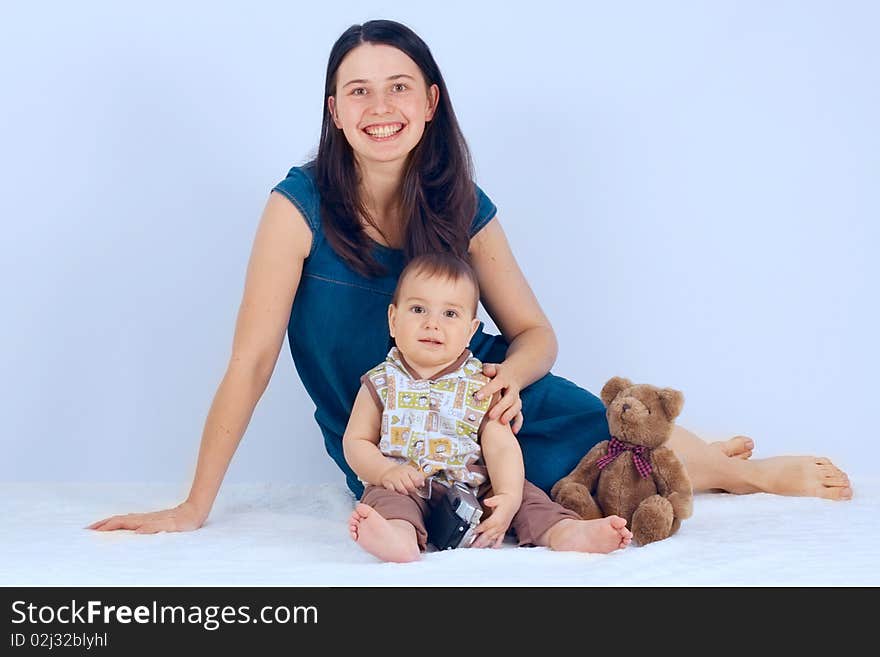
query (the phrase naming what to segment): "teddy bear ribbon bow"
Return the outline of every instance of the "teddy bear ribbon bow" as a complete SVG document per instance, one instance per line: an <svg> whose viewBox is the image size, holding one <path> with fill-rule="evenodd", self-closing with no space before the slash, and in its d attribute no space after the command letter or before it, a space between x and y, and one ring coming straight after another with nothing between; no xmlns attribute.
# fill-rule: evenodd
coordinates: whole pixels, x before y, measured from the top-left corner
<svg viewBox="0 0 880 657"><path fill-rule="evenodd" d="M616 457L628 451L631 451L634 464L639 474L642 478L646 478L652 474L652 467L648 458L649 447L637 445L612 437L609 443L607 454L599 459L596 463L599 469L602 469L612 462Z"/></svg>

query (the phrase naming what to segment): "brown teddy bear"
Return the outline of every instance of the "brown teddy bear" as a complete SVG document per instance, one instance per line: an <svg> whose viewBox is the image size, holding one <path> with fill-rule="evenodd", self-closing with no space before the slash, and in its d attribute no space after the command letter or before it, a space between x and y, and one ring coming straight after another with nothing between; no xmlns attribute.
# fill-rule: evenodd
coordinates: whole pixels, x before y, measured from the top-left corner
<svg viewBox="0 0 880 657"><path fill-rule="evenodd" d="M691 483L683 465L672 450L664 446L684 403L683 394L676 390L644 384L635 385L626 378L614 377L603 386L600 396L607 409L607 417L612 440L600 442L587 453L571 473L557 482L551 489L551 498L589 520L615 515L625 518L636 542L643 545L669 537L679 529L682 520L691 516L693 495Z"/></svg>

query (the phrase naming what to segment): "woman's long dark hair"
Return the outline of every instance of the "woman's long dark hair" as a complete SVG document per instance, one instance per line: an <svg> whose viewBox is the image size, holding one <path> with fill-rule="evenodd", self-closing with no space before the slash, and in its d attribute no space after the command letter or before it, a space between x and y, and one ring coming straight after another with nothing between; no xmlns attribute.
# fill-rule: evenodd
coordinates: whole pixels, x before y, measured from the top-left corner
<svg viewBox="0 0 880 657"><path fill-rule="evenodd" d="M371 254L371 243L363 228L362 219L379 230L358 192L358 174L352 149L341 130L336 127L326 105L327 97L336 94L337 70L342 60L351 50L363 43L382 44L397 48L410 57L421 69L427 87L436 83L440 91L438 106L421 139L408 156L403 178L400 208L404 232L403 250L407 261L420 254L437 251L449 251L467 260L470 227L476 208L476 197L471 156L455 116L442 75L427 45L411 29L395 21L376 20L349 27L338 39L331 50L326 73L321 136L317 156L314 162L316 183L320 196L324 232L332 249L355 270L368 277L385 275L387 271Z"/></svg>

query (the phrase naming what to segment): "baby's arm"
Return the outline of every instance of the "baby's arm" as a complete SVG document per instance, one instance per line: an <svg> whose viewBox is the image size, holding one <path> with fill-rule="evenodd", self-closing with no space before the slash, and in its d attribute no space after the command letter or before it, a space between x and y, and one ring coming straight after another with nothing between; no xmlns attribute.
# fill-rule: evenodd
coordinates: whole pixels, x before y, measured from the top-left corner
<svg viewBox="0 0 880 657"><path fill-rule="evenodd" d="M424 484L424 478L415 468L400 464L382 454L378 447L381 431L381 414L375 401L366 386L362 384L355 400L343 438L343 452L348 464L362 480L374 485L382 486L401 493L405 493L420 487Z"/></svg>
<svg viewBox="0 0 880 657"><path fill-rule="evenodd" d="M481 440L483 458L488 468L493 495L483 500L483 504L493 509L491 515L476 528L477 537L473 547L500 546L514 516L521 506L524 481L524 464L520 446L509 425L498 420L489 420L482 429Z"/></svg>

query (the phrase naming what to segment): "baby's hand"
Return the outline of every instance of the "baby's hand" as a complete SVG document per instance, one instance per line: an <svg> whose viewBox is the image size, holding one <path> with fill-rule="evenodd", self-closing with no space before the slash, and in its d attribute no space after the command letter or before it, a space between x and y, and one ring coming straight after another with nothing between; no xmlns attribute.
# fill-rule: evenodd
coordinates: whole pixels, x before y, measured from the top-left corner
<svg viewBox="0 0 880 657"><path fill-rule="evenodd" d="M483 499L482 504L492 509L491 515L473 530L478 535L470 547L491 547L496 548L500 547L512 520L518 510L522 499L509 493L502 493Z"/></svg>
<svg viewBox="0 0 880 657"><path fill-rule="evenodd" d="M409 464L397 464L384 472L380 479L380 485L389 490L397 492L405 495L423 487L425 482L424 476L417 470Z"/></svg>

